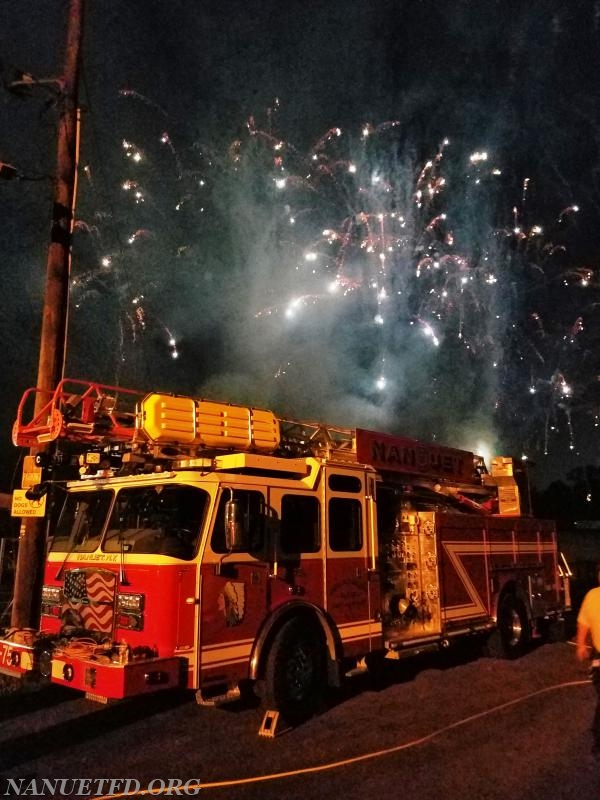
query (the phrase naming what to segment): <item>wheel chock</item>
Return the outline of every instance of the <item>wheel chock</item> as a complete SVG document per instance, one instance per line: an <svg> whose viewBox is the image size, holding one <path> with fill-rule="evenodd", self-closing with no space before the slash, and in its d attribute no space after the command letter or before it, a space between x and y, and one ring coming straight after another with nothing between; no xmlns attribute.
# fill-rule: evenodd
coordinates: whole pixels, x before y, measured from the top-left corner
<svg viewBox="0 0 600 800"><path fill-rule="evenodd" d="M270 738L274 738L292 729L289 725L280 723L280 715L278 711L271 710L267 710L264 715L259 731L259 736Z"/></svg>

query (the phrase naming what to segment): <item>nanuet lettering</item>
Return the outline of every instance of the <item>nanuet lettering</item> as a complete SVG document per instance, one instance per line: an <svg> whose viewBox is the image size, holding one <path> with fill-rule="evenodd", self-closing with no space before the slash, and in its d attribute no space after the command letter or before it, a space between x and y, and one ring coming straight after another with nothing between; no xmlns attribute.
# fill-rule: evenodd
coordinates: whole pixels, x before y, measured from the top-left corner
<svg viewBox="0 0 600 800"><path fill-rule="evenodd" d="M462 475L464 467L464 461L461 455L431 447L419 446L402 446L395 444L389 444L380 440L372 440L372 457L374 463L399 468L410 468L422 471L434 471L454 475Z"/></svg>

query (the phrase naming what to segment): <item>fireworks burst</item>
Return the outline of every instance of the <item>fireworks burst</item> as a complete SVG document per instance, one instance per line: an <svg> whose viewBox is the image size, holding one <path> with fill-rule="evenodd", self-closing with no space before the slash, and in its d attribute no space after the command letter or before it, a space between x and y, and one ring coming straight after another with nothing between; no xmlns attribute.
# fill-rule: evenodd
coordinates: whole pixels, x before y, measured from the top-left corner
<svg viewBox="0 0 600 800"><path fill-rule="evenodd" d="M548 225L528 221L526 202L532 189L530 177L523 181L520 200L507 215L501 204L508 196L502 172L488 149L466 155L456 152L445 170L450 144L447 138L420 167L414 158L406 157L401 124L393 120L376 127L366 124L355 140L337 128L330 129L304 154L271 131L262 132L252 118L247 142L236 142L236 169L258 158L256 141L262 149L265 186L272 185L270 198L278 224L279 247L285 254L280 272L270 276L269 295L276 300L254 312L258 320L280 318L290 350L302 325L302 342L314 328L313 347L319 348L320 320L329 315L337 327L354 326L357 350L368 351L368 363L355 361L356 373L371 375L367 385L338 384L337 390L352 392L386 407L394 417L406 403L413 414L444 416L456 426L457 416L451 405L462 391L459 413L464 424L477 417L496 422L498 437L512 445L548 452L553 435L566 428L569 449L577 448L572 416L574 408L590 412L589 378L590 344L585 340L584 318L594 311L593 300L582 303L581 290L597 290L592 269L572 266L566 243L573 230L567 223L580 209L574 204L562 209ZM295 368L285 345L272 374L290 380ZM420 364L420 397L411 397L407 382L414 379L416 362ZM321 341L321 348L336 347L334 330L334 340ZM561 288L571 293L556 305ZM439 424L427 433L433 437L445 426ZM579 309L572 321L568 308ZM505 214L506 224L496 223Z"/></svg>
<svg viewBox="0 0 600 800"><path fill-rule="evenodd" d="M263 129L252 117L236 139L223 146L176 148L165 111L129 89L123 96L156 116L153 135L120 138L119 199L108 213L91 204L90 223L77 222L92 254L75 269L71 292L77 309L111 295L119 305L119 363L130 363L134 353L160 346L171 358L191 367L173 331L182 328L191 339L205 319L218 320L220 348L228 353L227 361L205 357L192 387L212 378L226 399L239 400L219 373L247 371L244 401L268 403L344 424L370 424L472 447L457 431L495 428L498 440L508 449L547 452L565 429L568 448L577 449L576 410L600 420L600 403L589 389L599 371L590 341L590 325L599 307L594 269L571 263L568 244L579 208L565 205L552 220L531 220L528 207L536 184L528 177L521 182L517 203L491 147L468 153L446 139L420 160L399 121L363 125L354 135L334 126L303 151L275 132L276 102ZM331 419L331 408L340 408L337 419ZM89 188L97 191L87 170ZM105 234L111 225L118 235Z"/></svg>

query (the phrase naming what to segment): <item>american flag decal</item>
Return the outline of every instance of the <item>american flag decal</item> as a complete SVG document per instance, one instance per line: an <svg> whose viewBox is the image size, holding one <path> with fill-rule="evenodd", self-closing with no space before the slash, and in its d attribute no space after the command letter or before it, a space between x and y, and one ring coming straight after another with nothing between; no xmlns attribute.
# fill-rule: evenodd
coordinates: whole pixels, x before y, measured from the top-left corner
<svg viewBox="0 0 600 800"><path fill-rule="evenodd" d="M65 576L64 589L63 593L64 599L61 612L62 627L72 627L105 633L111 633L113 628L116 574L106 570L88 569L66 571Z"/></svg>

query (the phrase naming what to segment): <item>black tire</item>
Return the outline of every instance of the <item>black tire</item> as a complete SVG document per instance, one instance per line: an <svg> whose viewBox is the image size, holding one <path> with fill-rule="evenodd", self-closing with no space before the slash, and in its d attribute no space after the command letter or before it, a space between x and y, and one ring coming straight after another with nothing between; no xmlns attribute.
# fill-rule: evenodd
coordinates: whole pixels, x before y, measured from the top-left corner
<svg viewBox="0 0 600 800"><path fill-rule="evenodd" d="M325 646L322 633L315 624L299 618L294 618L285 623L277 634L269 651L266 664L263 703L265 708L278 711L282 720L290 725L297 725L314 715L321 707L324 697L326 685L326 669Z"/></svg>
<svg viewBox="0 0 600 800"><path fill-rule="evenodd" d="M497 628L489 637L486 648L487 652L491 657L512 659L521 655L531 642L531 628L524 603L513 594L508 594L501 600L498 613Z"/></svg>

